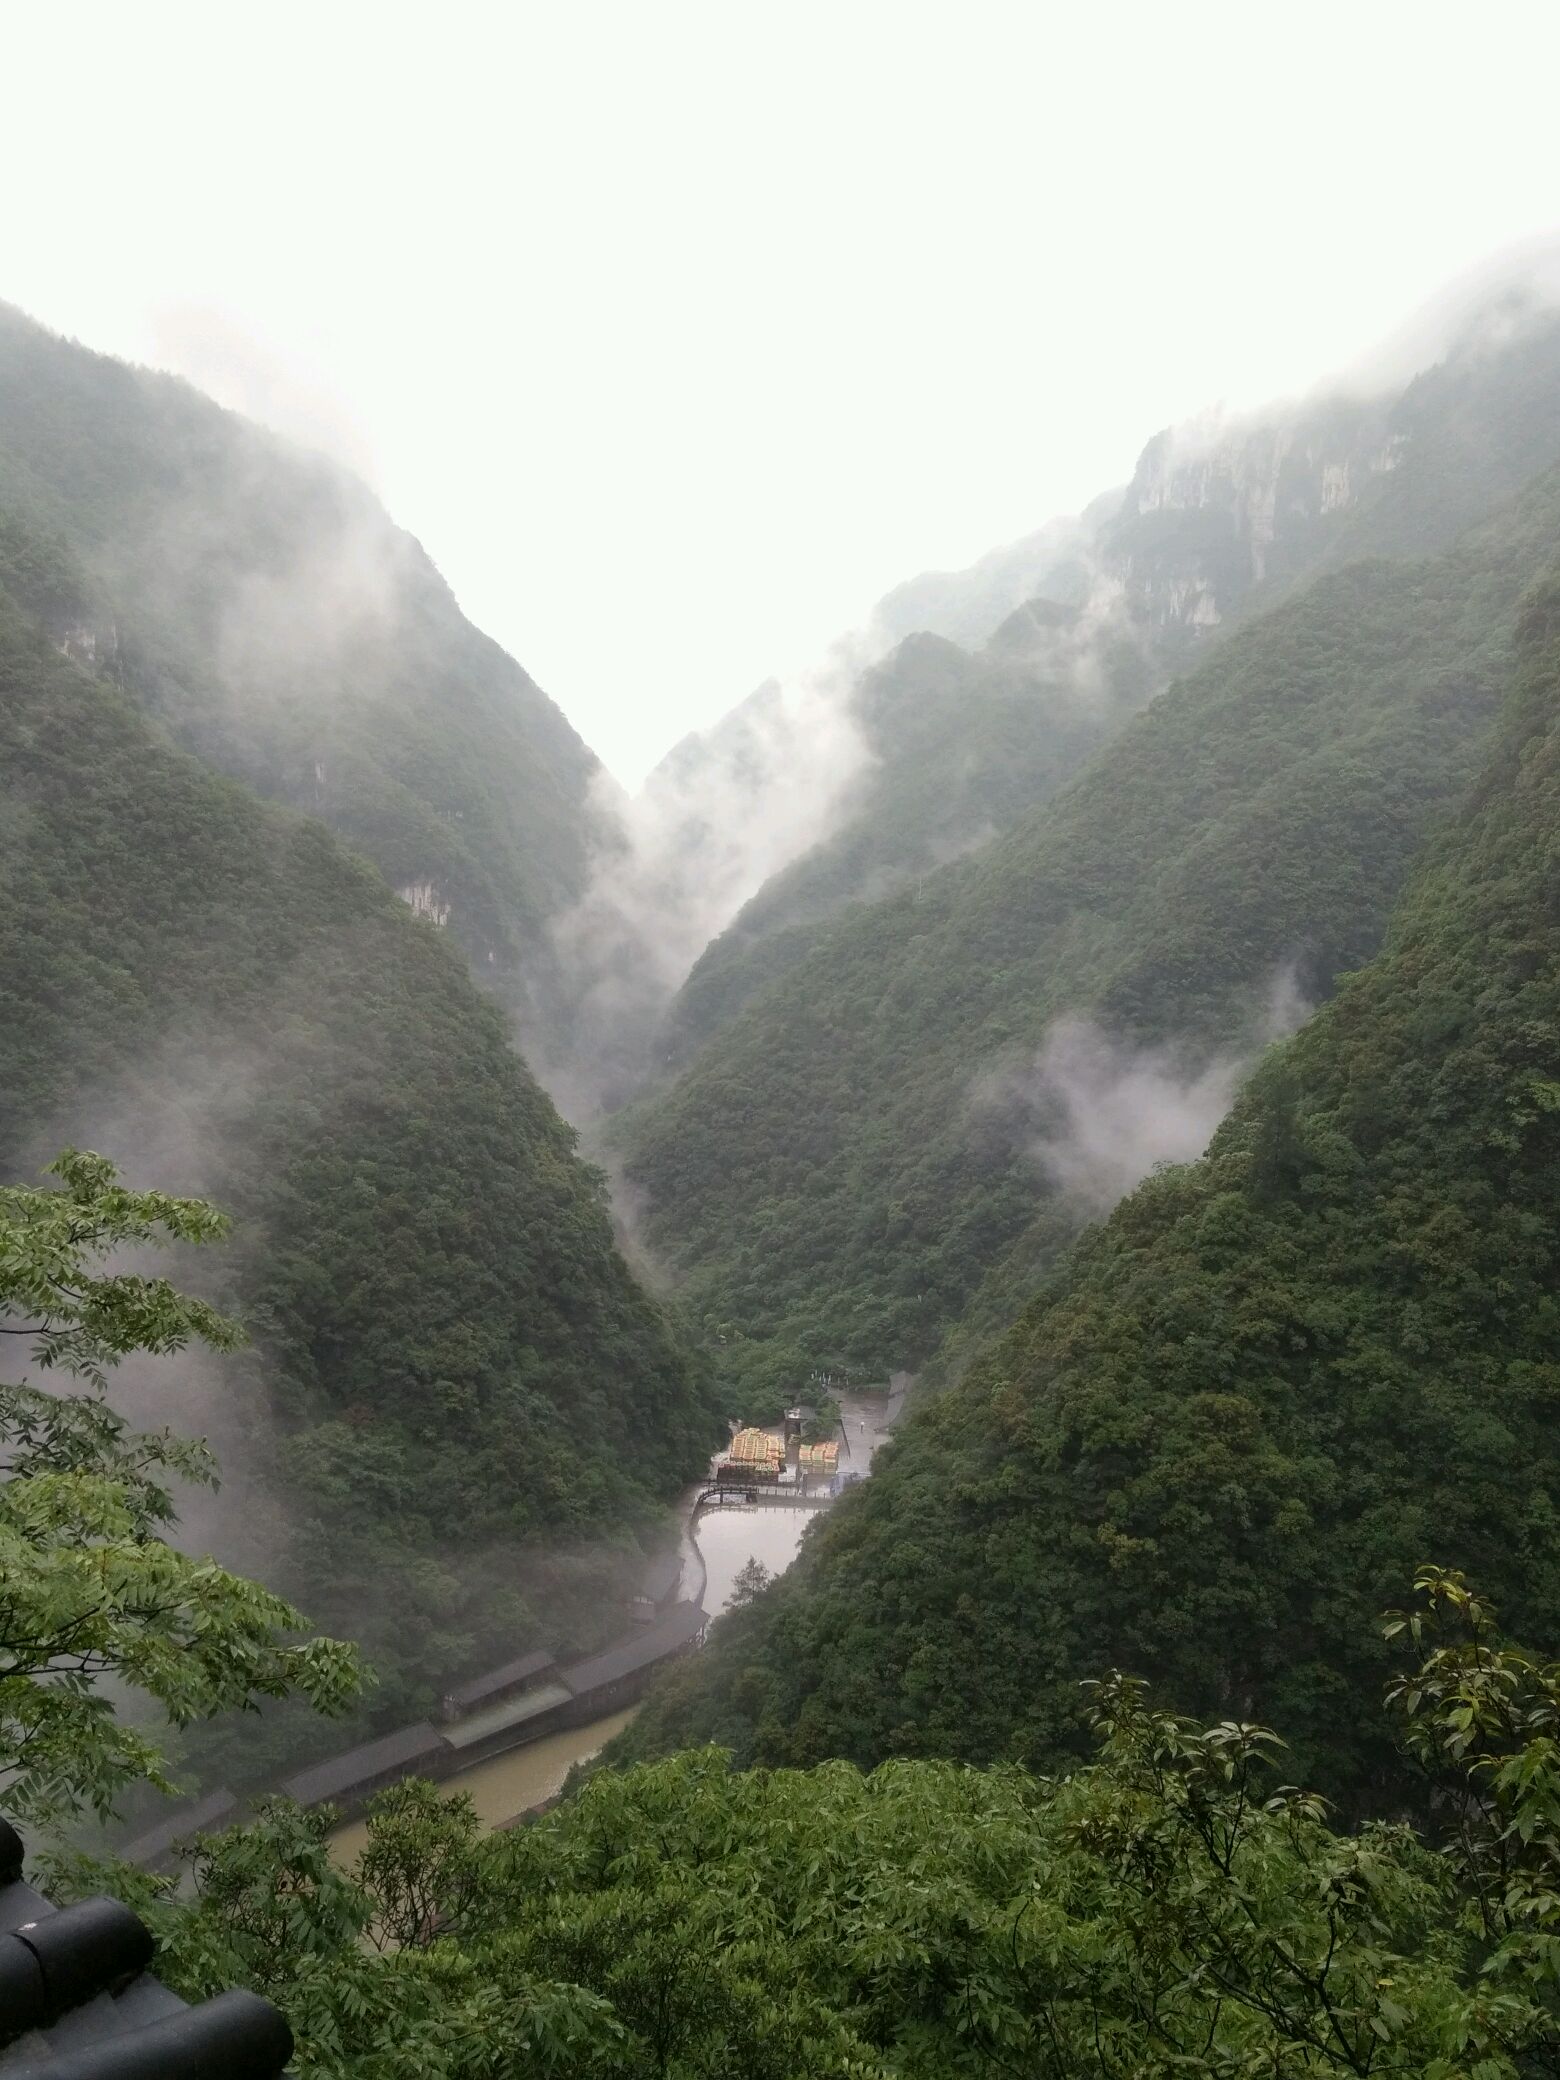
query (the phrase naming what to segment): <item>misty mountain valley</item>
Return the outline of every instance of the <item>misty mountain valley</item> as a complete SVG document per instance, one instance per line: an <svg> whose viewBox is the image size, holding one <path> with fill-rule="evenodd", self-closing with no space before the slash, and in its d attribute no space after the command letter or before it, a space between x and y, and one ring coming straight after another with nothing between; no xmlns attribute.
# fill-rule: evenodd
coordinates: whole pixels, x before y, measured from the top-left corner
<svg viewBox="0 0 1560 2080"><path fill-rule="evenodd" d="M1560 2073L1560 248L1462 276L1363 360L1157 427L1109 398L1125 462L1056 513L1043 449L1070 406L1035 387L1005 463L1027 518L961 564L914 572L790 665L775 606L772 677L679 703L699 665L632 625L640 559L693 628L719 583L668 530L615 531L609 482L545 520L606 622L639 648L612 696L660 755L643 774L513 658L476 597L549 622L544 575L442 560L431 480L310 435L280 387L235 405L227 331L137 359L0 304L0 1844L0 2080L652 2080L1522 2080ZM502 505L546 504L546 456L493 421ZM881 508L934 468L931 396ZM980 303L979 274L946 268L903 292ZM442 334L435 391L465 387L461 343ZM805 585L797 566L754 569L758 598Z"/></svg>

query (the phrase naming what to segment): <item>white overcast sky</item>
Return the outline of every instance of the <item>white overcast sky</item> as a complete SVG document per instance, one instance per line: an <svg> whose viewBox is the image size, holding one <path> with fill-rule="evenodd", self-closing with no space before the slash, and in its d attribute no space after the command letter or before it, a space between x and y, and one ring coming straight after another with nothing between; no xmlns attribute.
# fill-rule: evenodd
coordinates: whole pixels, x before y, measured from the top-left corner
<svg viewBox="0 0 1560 2080"><path fill-rule="evenodd" d="M715 717L769 673L804 663L904 576L968 560L1124 478L1153 428L1217 399L1254 403L1344 363L1481 255L1560 226L1560 9L1551 4L1042 4L1000 0L762 0L312 5L0 0L6 75L0 296L94 346L180 369L231 402L350 456L430 550L472 616L524 661L619 776L631 783L683 732Z"/></svg>

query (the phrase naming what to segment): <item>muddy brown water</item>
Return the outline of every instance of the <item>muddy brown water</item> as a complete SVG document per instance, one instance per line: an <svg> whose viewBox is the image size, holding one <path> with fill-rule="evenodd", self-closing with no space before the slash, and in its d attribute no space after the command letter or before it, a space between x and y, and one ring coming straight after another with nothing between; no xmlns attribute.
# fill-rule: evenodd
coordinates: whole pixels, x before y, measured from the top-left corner
<svg viewBox="0 0 1560 2080"><path fill-rule="evenodd" d="M469 1793L484 1827L491 1828L557 1795L574 1763L589 1759L632 1719L636 1708L628 1708L584 1726L548 1736L479 1763L441 1781L440 1791ZM332 1854L342 1861L351 1861L366 1843L366 1825L360 1818L337 1829L331 1837Z"/></svg>

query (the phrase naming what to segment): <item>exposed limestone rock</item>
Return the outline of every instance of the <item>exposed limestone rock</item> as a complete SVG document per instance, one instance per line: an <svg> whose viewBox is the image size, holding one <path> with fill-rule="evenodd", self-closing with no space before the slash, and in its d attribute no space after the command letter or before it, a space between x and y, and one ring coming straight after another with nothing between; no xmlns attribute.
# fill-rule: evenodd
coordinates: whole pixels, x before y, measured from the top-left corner
<svg viewBox="0 0 1560 2080"><path fill-rule="evenodd" d="M400 887L397 892L415 914L427 918L441 928L447 927L451 914L451 904L443 899L436 885L431 881L419 881Z"/></svg>

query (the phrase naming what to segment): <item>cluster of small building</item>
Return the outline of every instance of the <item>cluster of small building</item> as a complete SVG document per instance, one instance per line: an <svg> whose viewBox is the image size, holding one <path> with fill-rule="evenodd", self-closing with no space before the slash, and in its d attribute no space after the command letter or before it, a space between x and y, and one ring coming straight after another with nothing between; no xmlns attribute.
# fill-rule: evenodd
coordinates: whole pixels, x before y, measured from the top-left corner
<svg viewBox="0 0 1560 2080"><path fill-rule="evenodd" d="M714 1477L719 1485L739 1487L780 1484L789 1480L806 1492L835 1485L839 1469L839 1443L835 1438L804 1444L800 1435L812 1411L799 1408L788 1411L782 1432L753 1427L736 1430L723 1457L715 1464Z"/></svg>
<svg viewBox="0 0 1560 2080"><path fill-rule="evenodd" d="M724 1457L715 1466L715 1479L729 1485L777 1482L786 1468L785 1446L781 1439L765 1430L749 1428L735 1431Z"/></svg>

